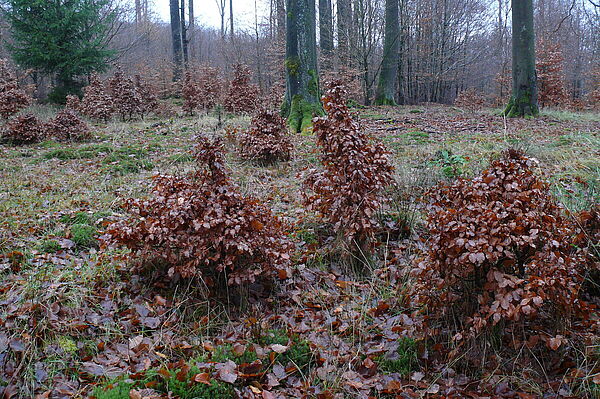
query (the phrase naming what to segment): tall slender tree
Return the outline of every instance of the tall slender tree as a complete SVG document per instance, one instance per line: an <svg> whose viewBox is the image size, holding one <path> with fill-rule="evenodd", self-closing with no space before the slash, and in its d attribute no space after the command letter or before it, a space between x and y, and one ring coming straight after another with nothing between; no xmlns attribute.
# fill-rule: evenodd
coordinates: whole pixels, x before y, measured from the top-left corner
<svg viewBox="0 0 600 399"><path fill-rule="evenodd" d="M349 53L350 35L350 28L352 24L352 13L351 0L337 0L337 30L338 52L341 63L345 65L351 58Z"/></svg>
<svg viewBox="0 0 600 399"><path fill-rule="evenodd" d="M331 61L334 46L333 35L333 27L332 4L331 0L319 0L319 21L320 43L323 69L330 69L332 63L332 59Z"/></svg>
<svg viewBox="0 0 600 399"><path fill-rule="evenodd" d="M181 17L180 21L181 31L181 35L183 55L183 61L186 68L188 64L189 59L188 48L188 42L187 33L186 18L185 14L186 10L185 4L185 0L180 0L181 4L180 5L180 11Z"/></svg>
<svg viewBox="0 0 600 399"><path fill-rule="evenodd" d="M386 0L385 11L385 25L384 50L381 71L376 92L375 105L397 105L395 100L397 76L400 53L400 35L399 12L399 0Z"/></svg>
<svg viewBox="0 0 600 399"><path fill-rule="evenodd" d="M171 30L173 54L173 60L175 68L174 73L174 79L177 80L181 78L182 69L182 45L181 30L180 9L180 5L179 0L170 0L170 8Z"/></svg>
<svg viewBox="0 0 600 399"><path fill-rule="evenodd" d="M512 96L505 110L505 115L512 117L535 116L539 114L538 101L538 97L535 56L535 39L533 17L533 0L512 0Z"/></svg>
<svg viewBox="0 0 600 399"><path fill-rule="evenodd" d="M229 2L230 14L230 33L232 41L233 41L234 37L234 17L233 4L233 0L230 0Z"/></svg>
<svg viewBox="0 0 600 399"><path fill-rule="evenodd" d="M317 65L316 34L316 17L315 0L287 0L286 41L286 57L285 61L286 73L286 97L284 107L284 113L287 117L290 128L295 132L304 131L310 127L314 115L321 112L321 105L319 99L319 85Z"/></svg>
<svg viewBox="0 0 600 399"><path fill-rule="evenodd" d="M188 13L189 17L188 30L188 35L187 39L189 48L189 55L190 61L194 56L194 51L195 21L194 4L194 0L188 0Z"/></svg>

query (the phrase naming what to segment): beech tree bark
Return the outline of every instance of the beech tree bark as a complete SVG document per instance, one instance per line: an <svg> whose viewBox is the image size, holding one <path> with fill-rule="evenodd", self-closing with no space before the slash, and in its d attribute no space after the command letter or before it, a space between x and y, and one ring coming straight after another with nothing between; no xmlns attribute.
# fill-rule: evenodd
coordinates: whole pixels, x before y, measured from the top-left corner
<svg viewBox="0 0 600 399"><path fill-rule="evenodd" d="M375 105L397 105L395 100L397 75L399 64L400 50L399 0L386 0L385 11L385 20L384 51L382 65L376 92Z"/></svg>
<svg viewBox="0 0 600 399"><path fill-rule="evenodd" d="M181 30L181 38L182 42L183 56L184 65L187 69L189 59L188 50L188 45L187 32L185 12L186 10L185 4L185 0L181 0L180 8L181 18L180 22Z"/></svg>
<svg viewBox="0 0 600 399"><path fill-rule="evenodd" d="M340 59L340 63L343 65L348 66L347 62L351 59L349 52L350 36L350 27L352 24L352 17L351 0L337 0L337 28L338 50L338 55Z"/></svg>
<svg viewBox="0 0 600 399"><path fill-rule="evenodd" d="M332 62L332 56L334 44L333 37L333 24L332 5L331 0L319 0L319 21L320 41L320 45L323 64L323 69L330 69Z"/></svg>
<svg viewBox="0 0 600 399"><path fill-rule="evenodd" d="M195 21L194 4L194 0L188 0L188 15L189 17L187 41L188 42L189 60L193 59L194 55L194 39Z"/></svg>
<svg viewBox="0 0 600 399"><path fill-rule="evenodd" d="M229 1L230 13L230 32L232 42L234 38L234 19L233 4L233 0L231 0Z"/></svg>
<svg viewBox="0 0 600 399"><path fill-rule="evenodd" d="M174 72L174 80L178 80L181 78L182 66L182 45L181 30L180 9L179 0L170 0L170 8L171 30L173 54L173 60L175 69Z"/></svg>
<svg viewBox="0 0 600 399"><path fill-rule="evenodd" d="M505 110L505 115L511 117L535 116L539 114L536 70L535 59L535 39L533 17L533 0L512 0L512 72L512 96Z"/></svg>
<svg viewBox="0 0 600 399"><path fill-rule="evenodd" d="M287 0L286 39L286 57L285 61L286 73L286 95L283 112L288 119L289 127L295 132L305 131L309 129L314 115L321 112L321 105L319 99L319 83L317 65L316 34L316 17L315 0Z"/></svg>

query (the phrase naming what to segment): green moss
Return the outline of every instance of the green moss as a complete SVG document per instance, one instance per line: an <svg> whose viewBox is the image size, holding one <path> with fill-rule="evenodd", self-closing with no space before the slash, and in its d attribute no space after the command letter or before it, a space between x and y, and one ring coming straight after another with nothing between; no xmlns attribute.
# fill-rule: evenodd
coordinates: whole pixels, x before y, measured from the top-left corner
<svg viewBox="0 0 600 399"><path fill-rule="evenodd" d="M300 69L300 61L299 57L295 56L293 57L288 57L285 61L285 66L290 76L297 76Z"/></svg>
<svg viewBox="0 0 600 399"><path fill-rule="evenodd" d="M322 114L322 108L320 103L312 104L308 102L301 95L297 95L293 97L290 108L288 119L288 125L292 131L296 133L300 132L305 133L310 133L312 126L312 120L314 116Z"/></svg>
<svg viewBox="0 0 600 399"><path fill-rule="evenodd" d="M321 97L320 96L319 83L318 73L314 70L309 70L308 73L310 77L308 84L308 93L317 98Z"/></svg>
<svg viewBox="0 0 600 399"><path fill-rule="evenodd" d="M251 363L258 359L257 354L253 351L247 349L240 355L235 354L231 345L227 344L219 347L211 354L207 354L199 359L201 361L206 361L210 360L211 362L222 363L226 362L230 360L239 365L244 364Z"/></svg>
<svg viewBox="0 0 600 399"><path fill-rule="evenodd" d="M76 343L71 337L65 336L60 336L57 341L58 346L60 347L62 351L69 354L73 354L77 352L78 348Z"/></svg>
<svg viewBox="0 0 600 399"><path fill-rule="evenodd" d="M528 90L523 92L522 92L519 98L511 97L510 101L504 111L504 115L510 118L517 117L533 117L539 115L539 109L537 104L532 104L531 98L531 94Z"/></svg>
<svg viewBox="0 0 600 399"><path fill-rule="evenodd" d="M71 237L72 241L76 244L81 247L91 247L95 242L95 236L97 233L96 228L87 224L75 224L71 226Z"/></svg>

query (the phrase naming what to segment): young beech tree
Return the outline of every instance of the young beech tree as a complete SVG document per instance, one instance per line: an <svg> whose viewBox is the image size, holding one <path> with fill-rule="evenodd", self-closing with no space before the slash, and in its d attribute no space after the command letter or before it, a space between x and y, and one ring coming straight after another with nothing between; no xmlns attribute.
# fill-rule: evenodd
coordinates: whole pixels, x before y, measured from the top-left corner
<svg viewBox="0 0 600 399"><path fill-rule="evenodd" d="M513 82L512 95L508 105L505 110L505 115L511 117L534 116L539 115L535 55L535 39L533 17L533 0L513 0L512 3L512 67L512 78Z"/></svg>
<svg viewBox="0 0 600 399"><path fill-rule="evenodd" d="M78 77L105 70L109 59L116 53L107 46L115 32L117 12L111 0L9 0L4 3L4 15L11 26L12 41L9 46L16 63L25 68L32 68L39 72L49 74L56 78L57 85L52 100L62 101L69 92L78 91L81 86L77 81Z"/></svg>
<svg viewBox="0 0 600 399"><path fill-rule="evenodd" d="M375 105L396 105L395 96L400 52L399 0L386 0L385 7L385 26L384 49L381 72L379 78L376 94Z"/></svg>
<svg viewBox="0 0 600 399"><path fill-rule="evenodd" d="M316 33L316 13L314 0L287 0L286 49L285 65L286 69L286 95L283 112L288 119L288 123L291 129L296 132L302 131L309 127L314 115L322 112L319 97L319 84L317 66Z"/></svg>

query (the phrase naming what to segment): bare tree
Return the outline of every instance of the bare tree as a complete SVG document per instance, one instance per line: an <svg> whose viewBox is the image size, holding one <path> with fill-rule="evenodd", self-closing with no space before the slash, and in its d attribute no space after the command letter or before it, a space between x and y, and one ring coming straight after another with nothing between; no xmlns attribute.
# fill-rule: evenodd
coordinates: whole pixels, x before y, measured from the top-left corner
<svg viewBox="0 0 600 399"><path fill-rule="evenodd" d="M223 38L225 38L225 18L226 0L215 0L219 9L219 13L221 20L220 31L222 39Z"/></svg>

